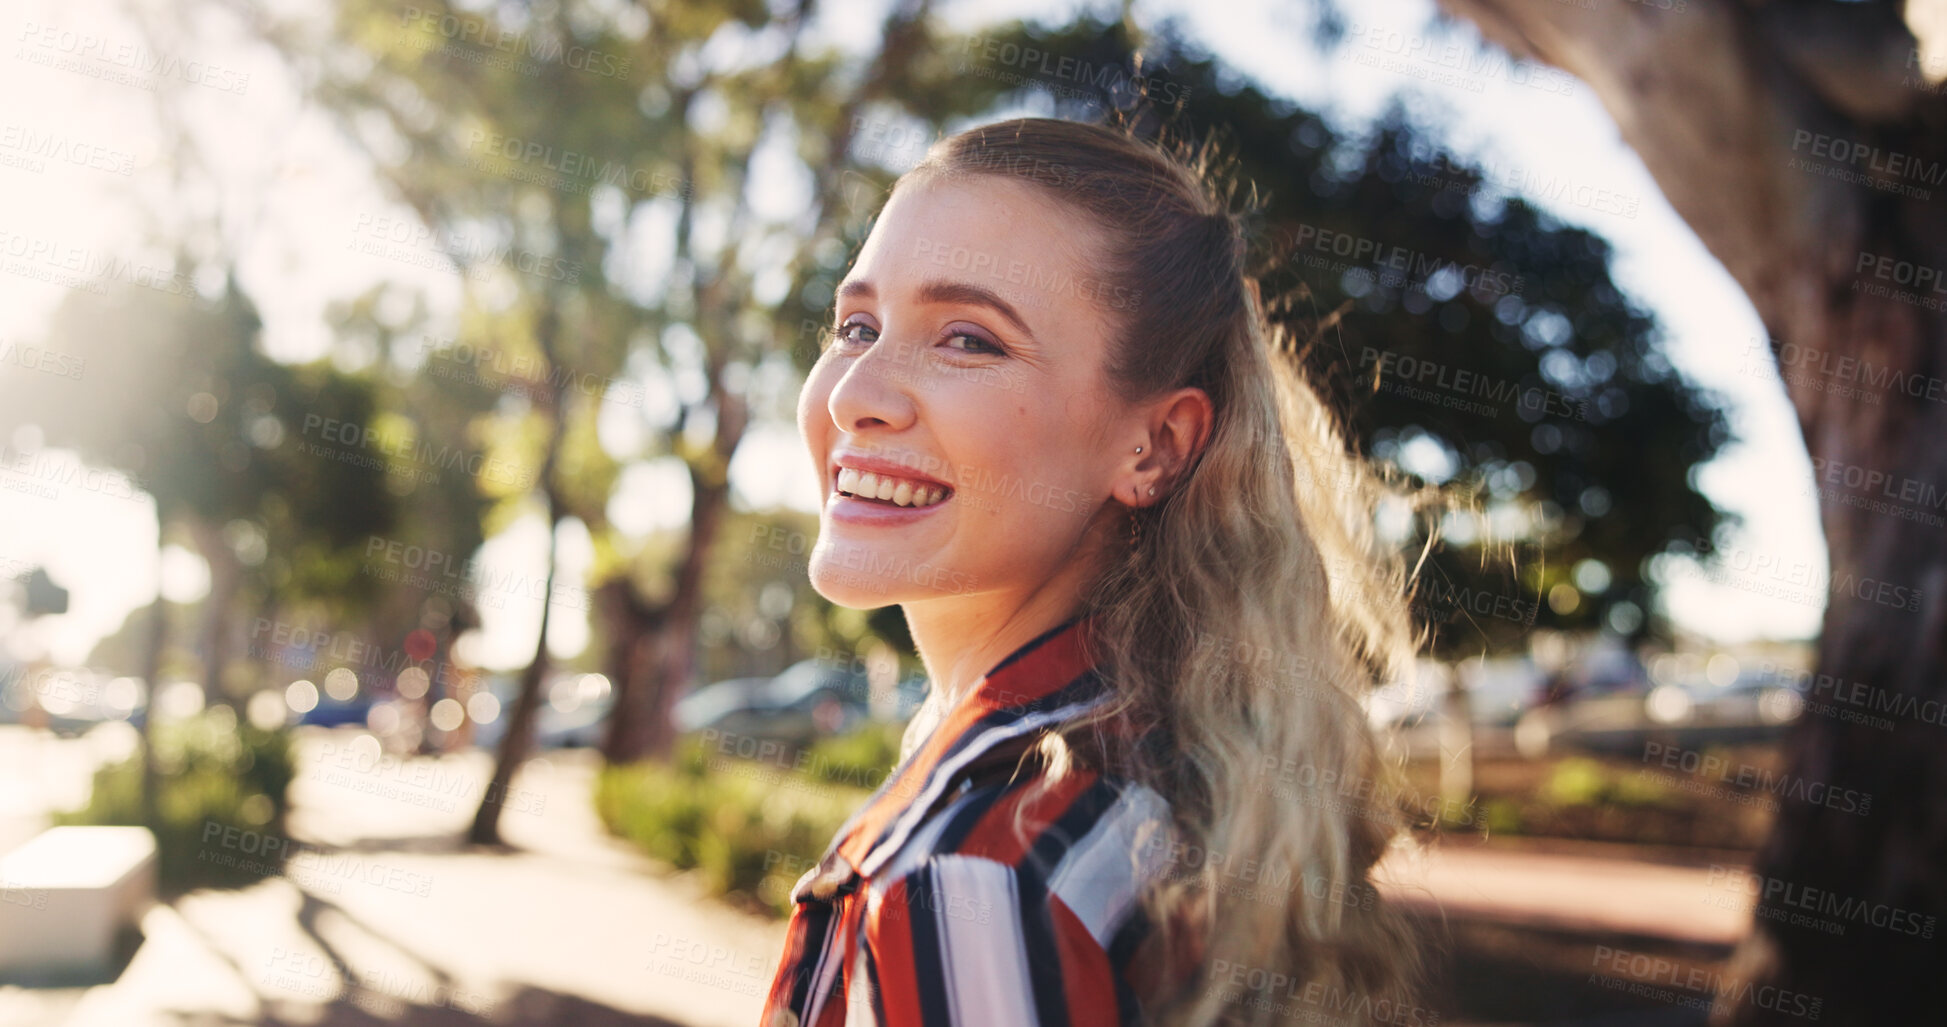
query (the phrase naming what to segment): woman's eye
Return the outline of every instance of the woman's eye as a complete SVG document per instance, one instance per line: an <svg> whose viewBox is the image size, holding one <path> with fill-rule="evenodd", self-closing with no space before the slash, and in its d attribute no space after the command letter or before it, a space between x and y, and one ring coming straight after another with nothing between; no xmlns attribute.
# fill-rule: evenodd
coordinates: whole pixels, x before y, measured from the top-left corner
<svg viewBox="0 0 1947 1027"><path fill-rule="evenodd" d="M878 338L878 332L867 323L860 321L850 321L833 327L831 334L834 340L843 343L869 344Z"/></svg>
<svg viewBox="0 0 1947 1027"><path fill-rule="evenodd" d="M1004 354L1003 350L995 343L980 334L962 331L950 333L947 340L950 347L966 352L984 354ZM953 345L963 341L962 345Z"/></svg>

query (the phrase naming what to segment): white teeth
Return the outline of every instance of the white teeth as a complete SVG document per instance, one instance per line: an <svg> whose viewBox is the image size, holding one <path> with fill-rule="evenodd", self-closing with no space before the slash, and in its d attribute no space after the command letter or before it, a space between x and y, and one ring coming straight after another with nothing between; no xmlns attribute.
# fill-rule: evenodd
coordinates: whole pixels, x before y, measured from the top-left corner
<svg viewBox="0 0 1947 1027"><path fill-rule="evenodd" d="M873 498L890 502L903 507L922 507L931 505L945 499L947 492L945 488L915 481L840 467L835 478L835 490L864 498Z"/></svg>

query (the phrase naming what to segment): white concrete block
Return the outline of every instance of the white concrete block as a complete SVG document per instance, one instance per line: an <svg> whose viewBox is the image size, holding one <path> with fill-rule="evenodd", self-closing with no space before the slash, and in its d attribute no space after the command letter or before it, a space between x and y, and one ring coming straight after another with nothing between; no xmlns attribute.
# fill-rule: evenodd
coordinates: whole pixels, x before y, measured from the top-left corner
<svg viewBox="0 0 1947 1027"><path fill-rule="evenodd" d="M156 846L152 833L144 827L53 827L0 859L0 974L99 973L109 968L116 934L121 925L137 922L155 900Z"/></svg>

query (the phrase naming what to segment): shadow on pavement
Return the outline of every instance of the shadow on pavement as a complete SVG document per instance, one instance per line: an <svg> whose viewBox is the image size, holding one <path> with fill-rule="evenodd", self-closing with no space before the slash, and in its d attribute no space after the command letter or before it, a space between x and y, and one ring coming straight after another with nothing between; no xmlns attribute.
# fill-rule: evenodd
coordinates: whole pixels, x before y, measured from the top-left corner
<svg viewBox="0 0 1947 1027"><path fill-rule="evenodd" d="M1535 1027L1704 1027L1713 993L1683 986L1678 982L1707 980L1714 985L1730 953L1726 947L1612 933L1598 934L1492 922L1486 919L1451 917L1439 921L1420 914L1415 916L1429 945L1428 979L1423 1000L1446 1023L1531 1025Z"/></svg>
<svg viewBox="0 0 1947 1027"><path fill-rule="evenodd" d="M285 1016L272 1012L257 1020L243 1020L204 1013L179 1014L177 1021L185 1027L377 1027L404 1024L414 1027L452 1027L490 1023L500 1025L558 1025L562 1027L684 1027L674 1021L622 1011L578 997L524 985L488 1011L490 1017L452 1005L406 1003L388 995L359 992L320 1007L308 1007Z"/></svg>
<svg viewBox="0 0 1947 1027"><path fill-rule="evenodd" d="M56 990L85 988L112 984L120 978L145 940L140 930L133 925L125 925L116 932L110 962L98 972L84 972L0 973L0 986L15 986L30 989Z"/></svg>
<svg viewBox="0 0 1947 1027"><path fill-rule="evenodd" d="M682 1027L677 1021L617 1009L585 998L521 983L498 1001L462 988L448 972L418 956L344 908L303 889L295 921L335 970L342 993L327 1002L292 1000L276 994L257 994L267 1012L253 1021L204 1012L174 1014L184 1027L363 1027L395 1023L423 1027L487 1023L517 1027ZM333 943L319 927L328 918L353 926L369 941L376 941L392 950L392 966L412 969L373 974L369 956L360 962L369 972L359 974L341 947ZM214 938L199 930L208 949L229 965L240 980L258 984L258 979ZM412 847L423 839L374 839L371 848L429 851ZM390 983L389 987L372 988L374 979Z"/></svg>

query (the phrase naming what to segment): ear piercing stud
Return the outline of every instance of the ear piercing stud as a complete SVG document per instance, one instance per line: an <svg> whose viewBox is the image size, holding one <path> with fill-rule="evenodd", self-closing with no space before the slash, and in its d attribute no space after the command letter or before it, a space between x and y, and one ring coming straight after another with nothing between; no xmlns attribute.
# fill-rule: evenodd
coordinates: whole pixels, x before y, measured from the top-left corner
<svg viewBox="0 0 1947 1027"><path fill-rule="evenodd" d="M1143 446L1139 446L1135 448L1135 453L1140 454L1143 450Z"/></svg>

